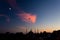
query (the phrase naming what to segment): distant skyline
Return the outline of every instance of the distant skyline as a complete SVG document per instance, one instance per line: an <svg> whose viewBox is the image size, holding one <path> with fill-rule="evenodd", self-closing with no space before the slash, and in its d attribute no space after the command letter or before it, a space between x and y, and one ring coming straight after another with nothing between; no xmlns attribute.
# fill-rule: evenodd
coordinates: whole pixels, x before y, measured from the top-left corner
<svg viewBox="0 0 60 40"><path fill-rule="evenodd" d="M60 28L60 0L0 0L0 32L15 32L13 33L18 32L26 32L26 27L28 31L32 29L35 33L35 29L36 31L38 28L39 32L43 31L52 32L54 30L59 30Z"/></svg>

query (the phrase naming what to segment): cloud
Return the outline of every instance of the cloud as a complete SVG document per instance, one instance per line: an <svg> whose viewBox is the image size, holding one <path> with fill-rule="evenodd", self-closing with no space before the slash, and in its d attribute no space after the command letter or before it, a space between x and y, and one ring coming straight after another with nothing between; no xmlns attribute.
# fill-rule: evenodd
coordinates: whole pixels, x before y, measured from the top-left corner
<svg viewBox="0 0 60 40"><path fill-rule="evenodd" d="M0 15L1 18L2 16L5 17L7 22L10 22L10 18L8 16L1 14Z"/></svg>
<svg viewBox="0 0 60 40"><path fill-rule="evenodd" d="M36 21L36 15L30 14L32 13L27 13L22 10L21 9L17 4L16 0L7 0L7 1L10 5L10 6L16 10L18 11L16 12L22 12L22 14L17 14L20 19L21 17L22 21L24 21L28 23L35 23Z"/></svg>
<svg viewBox="0 0 60 40"><path fill-rule="evenodd" d="M21 20L26 22L29 23L35 23L36 21L36 15L32 15L31 13L27 13L22 10L21 9L17 4L16 0L7 0L7 1L13 9L17 10L17 12L24 12L21 14L17 14L19 18L23 19Z"/></svg>
<svg viewBox="0 0 60 40"><path fill-rule="evenodd" d="M17 14L17 15L21 20L26 22L29 23L35 23L36 22L36 18L37 16L30 13L25 13L25 12L21 14Z"/></svg>
<svg viewBox="0 0 60 40"><path fill-rule="evenodd" d="M10 33L11 32L15 32L13 33L20 32L26 33L26 27L24 26L16 26L16 27L8 29Z"/></svg>
<svg viewBox="0 0 60 40"><path fill-rule="evenodd" d="M16 0L6 0L12 8L19 11L20 10L21 11L18 5L17 4Z"/></svg>

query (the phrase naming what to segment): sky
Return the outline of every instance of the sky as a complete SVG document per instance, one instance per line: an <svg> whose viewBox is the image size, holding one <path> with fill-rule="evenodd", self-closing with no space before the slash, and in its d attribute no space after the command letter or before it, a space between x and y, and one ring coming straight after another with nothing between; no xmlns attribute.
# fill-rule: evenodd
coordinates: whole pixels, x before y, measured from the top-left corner
<svg viewBox="0 0 60 40"><path fill-rule="evenodd" d="M13 33L18 32L22 32L26 33L26 29L28 33L31 29L33 32L37 32L38 29L38 32L43 32L44 31L51 32L55 30L59 30L60 28L60 0L0 0L0 33L4 32L2 33L7 32L12 32Z"/></svg>

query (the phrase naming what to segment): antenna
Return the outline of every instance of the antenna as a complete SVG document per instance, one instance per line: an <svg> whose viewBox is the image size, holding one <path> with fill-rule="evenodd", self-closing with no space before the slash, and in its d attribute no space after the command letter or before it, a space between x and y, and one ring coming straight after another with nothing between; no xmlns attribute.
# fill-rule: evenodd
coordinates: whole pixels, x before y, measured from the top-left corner
<svg viewBox="0 0 60 40"><path fill-rule="evenodd" d="M27 25L26 27L26 34L27 32Z"/></svg>
<svg viewBox="0 0 60 40"><path fill-rule="evenodd" d="M37 27L37 33L39 33L39 29Z"/></svg>

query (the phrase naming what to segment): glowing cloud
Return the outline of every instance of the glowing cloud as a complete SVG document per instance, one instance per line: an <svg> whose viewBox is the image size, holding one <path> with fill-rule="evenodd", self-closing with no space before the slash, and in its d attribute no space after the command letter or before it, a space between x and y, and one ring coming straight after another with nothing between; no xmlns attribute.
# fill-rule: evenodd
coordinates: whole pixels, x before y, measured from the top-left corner
<svg viewBox="0 0 60 40"><path fill-rule="evenodd" d="M7 1L10 5L10 6L19 12L22 12L22 14L18 14L18 17L22 19L22 21L24 21L28 23L35 23L36 21L36 15L32 15L31 13L26 13L23 11L21 9L17 4L16 0L7 0Z"/></svg>
<svg viewBox="0 0 60 40"><path fill-rule="evenodd" d="M17 14L19 18L23 19L21 20L26 22L29 23L35 23L36 21L36 15L34 15L30 13L23 13L21 14Z"/></svg>

